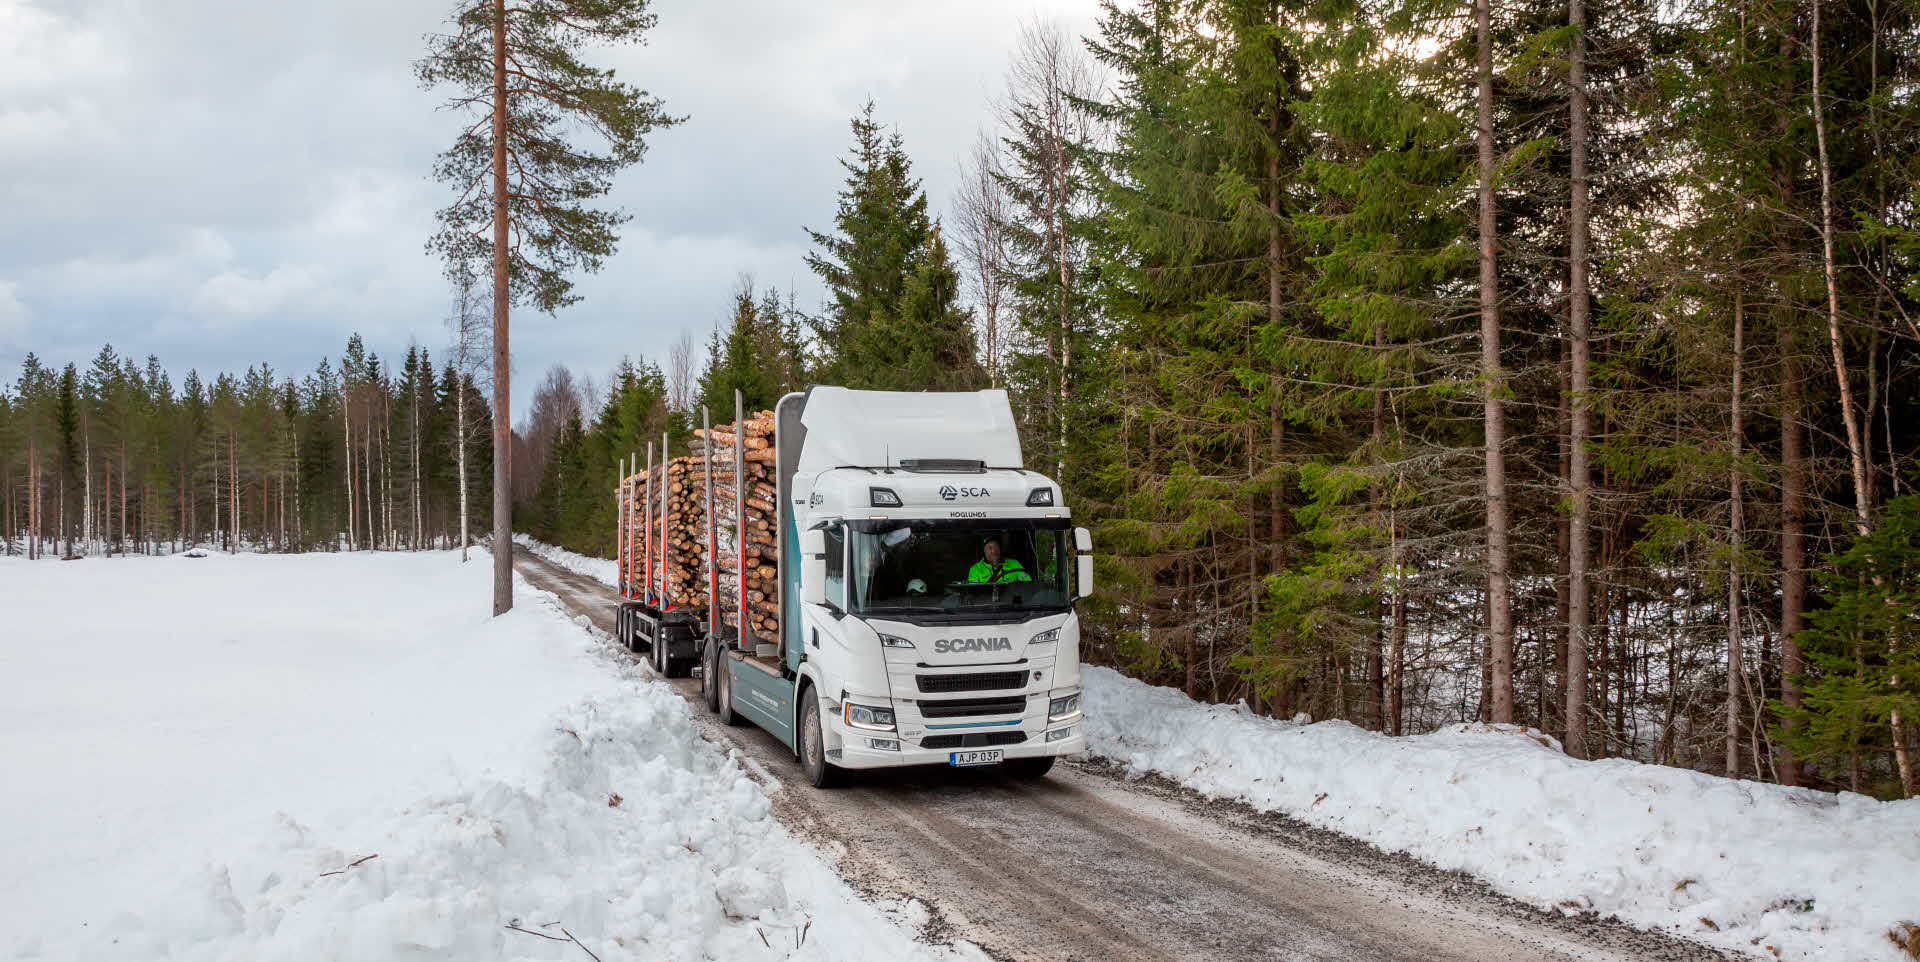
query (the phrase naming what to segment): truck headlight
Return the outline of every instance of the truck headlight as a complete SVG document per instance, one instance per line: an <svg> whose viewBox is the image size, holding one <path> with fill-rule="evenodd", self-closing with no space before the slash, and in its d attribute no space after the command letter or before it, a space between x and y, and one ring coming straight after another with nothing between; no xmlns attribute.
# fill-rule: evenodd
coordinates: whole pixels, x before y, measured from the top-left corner
<svg viewBox="0 0 1920 962"><path fill-rule="evenodd" d="M1032 507L1054 506L1053 488L1047 488L1038 488L1031 490L1025 505Z"/></svg>
<svg viewBox="0 0 1920 962"><path fill-rule="evenodd" d="M1070 720L1079 714L1080 694L1078 692L1065 696L1051 699L1049 705L1049 722L1057 722Z"/></svg>
<svg viewBox="0 0 1920 962"><path fill-rule="evenodd" d="M870 487L870 506L878 508L897 508L902 506L902 501L898 494L889 488L879 487Z"/></svg>
<svg viewBox="0 0 1920 962"><path fill-rule="evenodd" d="M878 635L882 647L895 648L912 649L916 647L911 641L900 637L882 633Z"/></svg>
<svg viewBox="0 0 1920 962"><path fill-rule="evenodd" d="M843 704L843 720L849 727L875 731L895 731L895 714L891 709L857 705L849 702Z"/></svg>
<svg viewBox="0 0 1920 962"><path fill-rule="evenodd" d="M1034 644L1051 643L1058 640L1060 629L1054 628L1037 634L1029 640L1029 644Z"/></svg>

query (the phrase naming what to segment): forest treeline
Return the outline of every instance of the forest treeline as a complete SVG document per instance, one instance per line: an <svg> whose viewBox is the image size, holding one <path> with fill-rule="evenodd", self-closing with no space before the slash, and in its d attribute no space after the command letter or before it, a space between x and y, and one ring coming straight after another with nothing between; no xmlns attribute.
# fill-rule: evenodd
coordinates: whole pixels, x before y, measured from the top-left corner
<svg viewBox="0 0 1920 962"><path fill-rule="evenodd" d="M856 117L835 224L815 231L809 265L831 294L817 315L742 288L695 392L726 413L734 386L757 408L809 382L910 389L998 385L1012 392L1030 466L1058 475L1099 537L1104 585L1086 634L1088 655L1202 698L1407 734L1467 720L1537 725L1582 757L1622 756L1789 783L1912 795L1920 674L1914 577L1915 346L1920 345L1915 188L1920 145L1920 40L1911 6L1864 1L1472 4L1149 0L1107 8L1094 35L1078 39L1038 24L1024 34L945 216L933 219L901 139L867 110ZM611 402L596 411L546 391L554 444L532 522L547 539L605 554L603 478L661 430L607 430Z"/></svg>
<svg viewBox="0 0 1920 962"><path fill-rule="evenodd" d="M756 410L809 383L910 390L1004 387L1012 394L1029 466L1059 477L1099 546L1102 590L1088 608L1083 653L1147 679L1279 717L1338 718L1397 735L1475 721L1538 726L1580 757L1621 756L1791 784L1913 795L1920 706L1920 502L1913 497L1920 334L1920 31L1912 5L1868 0L1690 0L1686 3L1483 0L1464 6L1409 0L1146 0L1107 7L1091 37L1026 29L944 214L932 210L902 136L870 105L854 117L834 222L811 226L808 265L829 293L815 311L744 279L703 354L690 340L606 372L549 371L514 441L517 527L582 552L608 555L618 459L684 443L704 406L726 420L736 388ZM243 492L238 524L261 525L286 478L214 479L221 428L152 458L201 494L187 510L207 517L215 483ZM400 401L352 428L363 469L413 449ZM342 410L333 407L326 470L342 479ZM337 490L326 523L368 530ZM8 487L21 488L20 446L3 441ZM392 481L358 487L386 499Z"/></svg>
<svg viewBox="0 0 1920 962"><path fill-rule="evenodd" d="M0 504L4 522L4 552L33 558L176 552L196 545L276 551L389 549L462 546L461 521L469 503L483 510L489 490L491 416L471 374L450 361L437 368L428 350L411 345L397 368L385 363L354 334L336 362L326 358L298 381L261 363L238 375L188 372L177 387L157 356L139 362L106 345L84 370L71 362L57 369L29 353L11 390L0 390Z"/></svg>

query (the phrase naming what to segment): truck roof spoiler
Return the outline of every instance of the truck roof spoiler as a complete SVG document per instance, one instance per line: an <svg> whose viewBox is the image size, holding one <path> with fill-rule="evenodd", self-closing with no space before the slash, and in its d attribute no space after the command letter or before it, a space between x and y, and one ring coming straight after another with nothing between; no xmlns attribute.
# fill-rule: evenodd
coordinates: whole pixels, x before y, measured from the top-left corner
<svg viewBox="0 0 1920 962"><path fill-rule="evenodd" d="M903 459L897 464L900 470L917 473L986 473L985 461L973 459L920 458L922 459Z"/></svg>

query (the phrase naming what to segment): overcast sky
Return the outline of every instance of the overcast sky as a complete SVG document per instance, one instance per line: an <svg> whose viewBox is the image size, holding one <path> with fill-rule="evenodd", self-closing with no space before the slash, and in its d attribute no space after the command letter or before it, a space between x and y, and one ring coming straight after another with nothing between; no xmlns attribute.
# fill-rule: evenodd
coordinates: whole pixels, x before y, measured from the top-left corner
<svg viewBox="0 0 1920 962"><path fill-rule="evenodd" d="M452 6L444 0L336 0L299 4L251 0L0 0L0 374L10 384L28 350L51 362L86 364L104 341L138 357L157 353L178 382L188 369L239 371L262 360L297 378L359 330L378 353L396 360L411 339L443 355L447 287L422 245L448 192L426 174L459 125L412 81L411 64ZM1023 19L1055 20L1077 36L1091 31L1098 0L654 0L660 23L645 46L611 51L598 58L690 120L652 137L648 160L622 175L611 202L632 213L618 255L577 286L585 301L552 317L522 309L514 318L517 413L546 366L562 362L600 378L624 354L662 359L682 330L704 343L742 271L779 288L797 287L802 308L817 307L822 290L804 264L805 226L830 228L851 115L870 95L881 119L899 129L937 211L948 206L958 161L984 122Z"/></svg>

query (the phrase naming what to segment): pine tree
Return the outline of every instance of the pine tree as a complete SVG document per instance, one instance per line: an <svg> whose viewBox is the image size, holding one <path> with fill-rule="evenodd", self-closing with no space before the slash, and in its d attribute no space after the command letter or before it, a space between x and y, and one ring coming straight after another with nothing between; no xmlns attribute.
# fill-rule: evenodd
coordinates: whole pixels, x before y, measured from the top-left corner
<svg viewBox="0 0 1920 962"><path fill-rule="evenodd" d="M444 259L449 277L462 286L488 275L492 281L495 434L493 611L496 616L512 608L512 518L508 466L510 394L509 312L511 304L529 304L549 313L576 300L568 272L597 270L614 249L625 214L589 206L610 191L614 174L644 158L647 134L681 121L665 113L660 100L579 59L588 44L638 44L657 21L642 0L460 0L452 17L455 33L430 38L430 51L414 66L421 86L454 88L448 105L479 117L436 161L435 178L454 186L459 198L439 213L440 230L427 245ZM580 143L583 133L600 141L600 153Z"/></svg>

